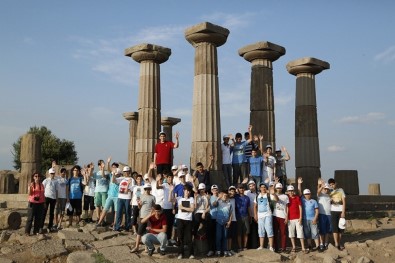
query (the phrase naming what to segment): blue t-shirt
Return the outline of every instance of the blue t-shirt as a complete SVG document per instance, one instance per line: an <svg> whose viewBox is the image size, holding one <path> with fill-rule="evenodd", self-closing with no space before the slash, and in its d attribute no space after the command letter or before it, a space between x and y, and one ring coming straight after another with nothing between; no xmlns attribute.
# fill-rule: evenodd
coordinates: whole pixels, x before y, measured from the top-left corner
<svg viewBox="0 0 395 263"><path fill-rule="evenodd" d="M184 197L184 185L180 183L178 184L174 187L173 193L177 195L177 197ZM189 186L193 187L192 183L190 182L186 182L186 184L191 185Z"/></svg>
<svg viewBox="0 0 395 263"><path fill-rule="evenodd" d="M308 200L303 197L300 199L302 200L303 218L306 220L313 220L315 216L315 209L318 209L318 204L316 200L312 199Z"/></svg>
<svg viewBox="0 0 395 263"><path fill-rule="evenodd" d="M210 198L209 203L210 201L210 214L212 219L216 219L217 213L217 207L212 204L219 198L213 195L211 195Z"/></svg>
<svg viewBox="0 0 395 263"><path fill-rule="evenodd" d="M69 198L72 199L82 199L82 194L83 196L82 189L82 177L71 177L68 182L69 184Z"/></svg>
<svg viewBox="0 0 395 263"><path fill-rule="evenodd" d="M96 185L95 192L107 192L109 188L110 178L109 173L107 172L105 172L105 177L102 176L102 172L100 171L97 172L93 175L95 176L93 176L96 181Z"/></svg>
<svg viewBox="0 0 395 263"><path fill-rule="evenodd" d="M250 174L253 176L257 177L262 176L262 168L263 158L262 156L252 157L252 155L249 159L250 170Z"/></svg>
<svg viewBox="0 0 395 263"><path fill-rule="evenodd" d="M238 194L236 195L235 196L236 214L236 219L238 219L238 220L249 215L248 209L250 205L250 201L249 197L245 195L242 196Z"/></svg>
<svg viewBox="0 0 395 263"><path fill-rule="evenodd" d="M241 164L244 162L246 162L246 158L244 153L244 149L246 145L246 143L248 142L244 141L240 143L235 143L233 147L233 152L232 163L235 164Z"/></svg>
<svg viewBox="0 0 395 263"><path fill-rule="evenodd" d="M229 218L232 212L232 206L230 200L227 200L225 203L222 199L218 200L217 213L216 222L222 225L226 224L229 220Z"/></svg>
<svg viewBox="0 0 395 263"><path fill-rule="evenodd" d="M111 173L110 178L110 184L108 190L108 197L113 197L117 198L118 196L119 188L119 184L113 183L112 184L112 179L111 177L113 176Z"/></svg>

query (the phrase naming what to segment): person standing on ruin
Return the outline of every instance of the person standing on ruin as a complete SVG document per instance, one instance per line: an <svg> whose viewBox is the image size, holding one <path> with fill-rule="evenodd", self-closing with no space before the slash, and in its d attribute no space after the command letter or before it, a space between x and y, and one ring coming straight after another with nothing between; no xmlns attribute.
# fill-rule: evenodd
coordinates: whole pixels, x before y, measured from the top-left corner
<svg viewBox="0 0 395 263"><path fill-rule="evenodd" d="M55 178L55 169L53 168L48 169L49 177L45 179L42 183L44 187L45 191L44 193L45 197L45 203L46 203L44 211L43 221L42 223L44 227L44 224L48 209L50 210L49 213L48 231L55 231L57 230L53 228L54 217L54 213L57 199L57 194L58 182Z"/></svg>
<svg viewBox="0 0 395 263"><path fill-rule="evenodd" d="M303 252L308 253L305 249L304 240L303 225L302 214L302 204L299 196L295 194L294 187L295 186L289 185L287 189L289 201L288 206L288 229L289 237L291 240L292 248L291 252L296 252L296 248L295 235L300 240L301 246Z"/></svg>
<svg viewBox="0 0 395 263"><path fill-rule="evenodd" d="M224 174L224 176L226 188L228 188L231 184L233 182L232 177L232 159L233 145L229 145L229 140L233 139L233 136L229 134L230 135L224 135L223 138L223 143L221 144L222 160L222 170Z"/></svg>
<svg viewBox="0 0 395 263"><path fill-rule="evenodd" d="M286 164L286 162L290 160L291 158L287 150L283 145L281 148L277 148L275 152L275 156L274 156L276 161L275 166L276 167L275 178L278 178L278 182L285 186L287 181ZM286 153L284 154L286 155L282 155L282 152Z"/></svg>
<svg viewBox="0 0 395 263"><path fill-rule="evenodd" d="M319 228L320 242L320 246L319 250L322 252L329 247L329 236L332 232L331 221L331 199L329 195L330 186L320 177L318 181L317 194L317 198L319 209Z"/></svg>
<svg viewBox="0 0 395 263"><path fill-rule="evenodd" d="M68 184L68 181L66 167L65 169L64 167L60 169L60 176L57 177L58 182L57 195L57 202L56 211L55 222L57 224L53 227L60 231L62 228L62 224L65 212L66 204L67 201L66 188Z"/></svg>
<svg viewBox="0 0 395 263"><path fill-rule="evenodd" d="M265 183L269 184L269 183L274 181L276 172L276 160L272 155L272 146L270 145L266 145L265 150L263 154L264 159L263 172L263 179Z"/></svg>
<svg viewBox="0 0 395 263"><path fill-rule="evenodd" d="M84 178L83 182L84 186L84 194L83 211L84 209L83 219L86 223L90 223L94 222L92 220L93 214L95 210L94 199L95 193L96 181L92 175L93 175L94 166L93 162L86 166L85 171L83 174Z"/></svg>
<svg viewBox="0 0 395 263"><path fill-rule="evenodd" d="M33 233L34 235L43 233L42 230L43 215L45 204L44 187L40 180L40 174L36 172L32 174L31 178L31 182L28 189L28 217L25 228L25 235L28 236L31 234L31 229L34 221Z"/></svg>
<svg viewBox="0 0 395 263"><path fill-rule="evenodd" d="M245 161L246 165L246 175L250 175L250 171L249 160L252 155L252 149L256 149L259 147L255 140L255 139L259 139L255 136L250 135L250 132L245 132L244 134L244 138L247 143L246 144L244 148ZM250 138L254 138L254 140L249 140Z"/></svg>
<svg viewBox="0 0 395 263"><path fill-rule="evenodd" d="M345 220L346 208L346 196L343 189L338 187L335 179L331 178L327 181L332 190L330 193L331 203L331 222L333 234L335 245L339 250L343 250L344 246L341 243L341 239L344 229L339 227L339 220Z"/></svg>
<svg viewBox="0 0 395 263"><path fill-rule="evenodd" d="M233 153L232 157L233 179L233 185L237 185L238 183L243 181L247 176L246 161L246 159L244 151L246 144L250 143L251 142L251 138L250 138L246 141L242 141L242 137L241 133L236 133L235 138L234 140L233 138ZM251 124L248 128L249 133L251 134L252 126Z"/></svg>
<svg viewBox="0 0 395 263"><path fill-rule="evenodd" d="M175 144L171 141L166 141L166 133L162 131L159 134L159 142L155 145L154 158L154 162L156 166L157 173L159 174L163 174L168 172L171 171L172 161L172 153L173 149L175 149L179 147L179 132L176 132L175 136L176 140Z"/></svg>
<svg viewBox="0 0 395 263"><path fill-rule="evenodd" d="M83 176L81 174L81 170L80 166L76 165L71 169L72 175L73 176L69 179L67 189L66 187L67 195L67 203L69 203L69 208L66 204L67 213L69 222L68 223L68 227L72 226L73 216L75 216L76 220L76 225L79 226L80 218L82 211L83 183L82 185L83 180Z"/></svg>
<svg viewBox="0 0 395 263"><path fill-rule="evenodd" d="M110 172L106 170L105 169L106 166L104 161L99 159L98 163L99 171L95 173L94 173L93 177L96 181L95 194L95 198L94 198L97 215L98 220L101 216L102 208L105 206L109 188L110 180ZM111 161L111 157L109 157L107 161L107 167L110 162Z"/></svg>
<svg viewBox="0 0 395 263"><path fill-rule="evenodd" d="M286 252L286 227L288 223L288 207L289 199L287 195L283 194L283 185L280 183L275 183L275 190L278 197L278 201L274 201L273 204L274 209L273 210L273 219L274 241L274 247L277 252Z"/></svg>

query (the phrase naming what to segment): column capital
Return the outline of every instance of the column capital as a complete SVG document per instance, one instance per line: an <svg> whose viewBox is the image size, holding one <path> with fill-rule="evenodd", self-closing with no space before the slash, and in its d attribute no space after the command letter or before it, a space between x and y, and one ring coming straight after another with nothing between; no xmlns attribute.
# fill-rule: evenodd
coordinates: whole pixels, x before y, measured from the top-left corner
<svg viewBox="0 0 395 263"><path fill-rule="evenodd" d="M188 42L195 47L200 43L205 42L211 43L218 47L226 43L229 34L229 30L220 26L207 22L201 23L188 28L185 31L185 37Z"/></svg>
<svg viewBox="0 0 395 263"><path fill-rule="evenodd" d="M180 122L181 122L181 119L180 118L168 117L162 117L161 120L161 125L164 126L170 126L170 127L174 126Z"/></svg>
<svg viewBox="0 0 395 263"><path fill-rule="evenodd" d="M138 120L138 112L126 112L122 114L125 119L129 121L136 120Z"/></svg>
<svg viewBox="0 0 395 263"><path fill-rule="evenodd" d="M259 42L245 46L241 48L238 50L238 54L248 61L251 62L258 59L266 59L272 62L276 60L285 54L286 52L285 48L283 47L270 42L265 41L263 42Z"/></svg>
<svg viewBox="0 0 395 263"><path fill-rule="evenodd" d="M169 57L171 54L171 49L157 45L144 43L143 44L139 44L125 49L124 54L124 55L132 58L137 62L139 63L143 61L150 60L160 64L167 61Z"/></svg>
<svg viewBox="0 0 395 263"><path fill-rule="evenodd" d="M289 62L286 66L287 71L291 74L296 76L297 75L301 73L310 73L315 75L320 73L322 71L330 68L330 64L328 62L324 61L311 57L306 57L299 59Z"/></svg>

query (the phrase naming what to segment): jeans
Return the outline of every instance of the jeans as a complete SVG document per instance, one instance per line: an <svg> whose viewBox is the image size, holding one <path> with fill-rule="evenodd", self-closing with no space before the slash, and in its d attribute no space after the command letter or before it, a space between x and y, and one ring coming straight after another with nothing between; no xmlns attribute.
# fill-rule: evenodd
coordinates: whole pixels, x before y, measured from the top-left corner
<svg viewBox="0 0 395 263"><path fill-rule="evenodd" d="M216 251L223 251L223 252L228 250L227 245L228 232L228 228L226 228L226 224L222 225L217 222L216 225Z"/></svg>
<svg viewBox="0 0 395 263"><path fill-rule="evenodd" d="M150 249L155 249L154 244L159 244L160 246L160 250L164 251L166 249L167 241L167 236L165 232L163 232L156 234L148 233L143 236L142 237L142 243L143 243Z"/></svg>
<svg viewBox="0 0 395 263"><path fill-rule="evenodd" d="M117 218L116 223L114 228L115 230L119 230L121 225L122 219L122 215L124 208L125 210L125 229L128 230L130 229L131 225L131 212L130 199L124 199L118 198L117 203L116 220Z"/></svg>

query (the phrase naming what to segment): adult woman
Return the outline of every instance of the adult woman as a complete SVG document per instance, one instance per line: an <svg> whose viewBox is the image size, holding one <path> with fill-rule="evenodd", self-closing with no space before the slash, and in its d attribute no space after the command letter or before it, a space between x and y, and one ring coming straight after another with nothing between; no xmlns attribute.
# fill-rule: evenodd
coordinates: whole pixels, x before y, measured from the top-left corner
<svg viewBox="0 0 395 263"><path fill-rule="evenodd" d="M29 205L27 222L25 228L25 234L29 236L31 231L33 220L34 220L33 234L42 233L43 219L43 215L45 204L44 187L41 182L39 173L35 172L31 178L31 182L28 189Z"/></svg>

